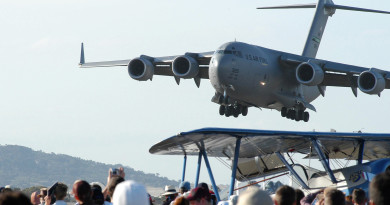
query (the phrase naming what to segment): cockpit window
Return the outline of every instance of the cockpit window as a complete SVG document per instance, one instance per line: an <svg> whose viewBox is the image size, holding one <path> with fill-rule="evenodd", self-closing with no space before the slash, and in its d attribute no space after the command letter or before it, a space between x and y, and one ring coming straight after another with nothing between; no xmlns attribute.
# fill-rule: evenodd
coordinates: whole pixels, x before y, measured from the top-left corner
<svg viewBox="0 0 390 205"><path fill-rule="evenodd" d="M244 57L243 56L241 52L242 51L238 51L232 50L234 51L230 50L217 50L216 53L221 54L232 54L240 58Z"/></svg>

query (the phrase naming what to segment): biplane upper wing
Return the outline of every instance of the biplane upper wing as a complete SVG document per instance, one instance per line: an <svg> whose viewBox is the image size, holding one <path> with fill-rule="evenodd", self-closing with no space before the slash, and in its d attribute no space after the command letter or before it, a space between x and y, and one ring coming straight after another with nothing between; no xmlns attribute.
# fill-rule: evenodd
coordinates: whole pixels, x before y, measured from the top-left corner
<svg viewBox="0 0 390 205"><path fill-rule="evenodd" d="M283 153L294 152L311 155L311 148L314 141L318 144L324 154L330 159L342 159L357 160L359 156L360 149L364 160L372 160L390 157L390 134L372 133L352 133L330 132L307 132L285 131L259 130L237 129L211 128L205 128L186 132L180 133L161 142L156 144L150 148L149 152L153 154L172 155L198 155L200 149L204 149L210 157L222 157L233 158L237 137L241 138L241 142L239 158L251 158L261 156L271 155L277 152Z"/></svg>

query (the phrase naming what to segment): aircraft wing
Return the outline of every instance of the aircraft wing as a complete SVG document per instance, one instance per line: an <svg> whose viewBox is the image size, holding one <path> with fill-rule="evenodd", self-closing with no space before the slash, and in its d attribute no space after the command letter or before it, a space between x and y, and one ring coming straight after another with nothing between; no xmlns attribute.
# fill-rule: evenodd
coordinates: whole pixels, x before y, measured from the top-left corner
<svg viewBox="0 0 390 205"><path fill-rule="evenodd" d="M241 137L240 158L251 158L259 156L271 155L277 152L286 153L293 152L310 155L312 153L311 149L313 140L317 141L323 152L327 155L329 159L342 159L357 160L360 146L364 143L363 160L372 160L390 157L390 134L368 133L350 133L328 132L307 132L285 131L259 130L234 129L216 128L205 128L188 132L183 132L178 134L152 146L149 151L151 154L172 155L198 155L200 149L205 149L209 156L233 158L235 145L237 137Z"/></svg>
<svg viewBox="0 0 390 205"><path fill-rule="evenodd" d="M351 65L345 64L329 61L317 59L310 58L292 54L286 54L281 56L280 61L282 63L292 66L293 68L297 68L301 65L306 64L314 65L314 67L320 68L324 74L323 79L319 86L330 86L347 87L351 87L356 97L357 94L356 87L358 87L364 92L371 94L379 94L384 89L390 89L390 72L388 71L375 68L370 68ZM361 86L359 86L359 78L360 80ZM370 86L378 86L376 88Z"/></svg>
<svg viewBox="0 0 390 205"><path fill-rule="evenodd" d="M215 51L208 52L196 53L186 53L183 55L170 56L154 57L143 55L137 58L124 60L109 61L89 62L85 62L84 51L84 47L82 43L80 61L79 65L81 68L102 67L115 67L117 66L128 67L130 76L137 80L151 80L153 75L174 76L177 83L179 84L181 78L194 78L198 86L197 79L208 79L208 68L211 58ZM173 66L174 60L180 58L181 62L188 60L188 66L197 69L196 73L192 72L188 75L179 72L178 75L174 73ZM137 69L141 68L146 70L148 69L153 70L152 73L146 71L145 73L149 73L150 76L141 76L132 75L130 69ZM139 62L133 63L131 67L130 64L134 60ZM137 65L142 67L136 68ZM183 65L186 63L185 61Z"/></svg>
<svg viewBox="0 0 390 205"><path fill-rule="evenodd" d="M328 159L368 160L372 160L390 157L390 134L362 133L313 132L278 131L264 130L228 129L220 128L206 128L187 132L183 132L156 144L150 148L149 152L153 154L170 155L193 155L198 156L200 149L204 149L209 157L227 158L233 161L237 137L241 139L236 179L245 180L273 175L283 172L289 171L285 164L279 158L278 153L299 153L308 155L304 158L320 158L314 148L314 143ZM302 174L302 178L309 179L310 177L306 170L311 170L310 173L319 173L319 171L309 167L305 167L299 164L291 164L292 168L297 172Z"/></svg>

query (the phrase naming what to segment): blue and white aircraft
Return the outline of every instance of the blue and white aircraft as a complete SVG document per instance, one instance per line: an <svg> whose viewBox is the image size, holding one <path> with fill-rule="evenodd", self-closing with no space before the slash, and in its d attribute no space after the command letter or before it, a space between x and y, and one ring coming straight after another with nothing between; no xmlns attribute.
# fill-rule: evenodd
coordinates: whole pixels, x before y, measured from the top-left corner
<svg viewBox="0 0 390 205"><path fill-rule="evenodd" d="M162 141L152 146L149 151L151 154L168 155L184 155L184 164L182 180L185 181L186 161L188 156L198 156L198 165L195 180L196 185L199 181L199 173L203 157L214 190L218 190L212 173L208 157L226 158L230 160L232 173L229 195L233 194L235 186L235 180L244 181L276 175L288 172L293 178L293 183L305 191L310 192L329 187L334 187L343 191L348 195L356 188L361 188L368 193L369 189L369 183L375 175L390 169L390 134L366 133L310 132L284 131L238 129L213 128L205 128L187 132L183 132ZM294 155L300 153L306 158L319 160L323 166L324 172L309 166L302 165ZM343 160L348 162L355 161L356 165L348 166L344 163L341 168L335 169L334 163L339 163ZM220 197L217 191L216 196L218 200L225 197Z"/></svg>
<svg viewBox="0 0 390 205"><path fill-rule="evenodd" d="M216 92L211 101L220 105L219 111L220 115L237 117L241 114L246 117L249 107L275 109L281 111L281 116L298 121L309 121L309 113L307 109L317 111L311 103L320 95L324 96L326 86L350 87L354 95L357 96L357 88L367 94L380 95L383 90L390 88L390 72L380 69L349 65L315 58L322 39L324 30L329 16L333 15L337 9L390 14L390 12L337 5L330 0L319 0L317 4L313 4L267 7L261 7L257 9L317 8L312 23L302 54L298 55L274 50L241 42L229 42L222 45L215 51L200 53L186 53L182 55L159 57L152 57L145 55L132 59L115 61L85 62L83 44L81 50L80 67L84 68L91 67L100 67L123 66L127 67L130 77L136 80L143 81L152 80L154 75L173 76L179 85L181 79L193 79L199 88L201 79L209 79Z"/></svg>

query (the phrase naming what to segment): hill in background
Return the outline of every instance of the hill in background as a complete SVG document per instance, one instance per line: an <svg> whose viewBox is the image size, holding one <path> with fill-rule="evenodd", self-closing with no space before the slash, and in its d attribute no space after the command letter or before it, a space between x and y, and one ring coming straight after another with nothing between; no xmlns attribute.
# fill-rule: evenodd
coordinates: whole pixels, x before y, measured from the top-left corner
<svg viewBox="0 0 390 205"><path fill-rule="evenodd" d="M96 162L89 160L85 160L67 155L53 153L49 154L41 151L35 151L26 147L14 145L0 145L0 186L9 185L23 189L34 186L49 186L58 181L64 182L65 184L72 185L76 179L82 179L91 182L101 182L105 184L107 179L107 175L109 168L122 166L117 164L115 165ZM139 182L149 187L163 187L168 184L177 186L180 181L171 180L165 177L161 177L154 174L137 171L133 168L124 166L126 175L126 179L131 179Z"/></svg>

